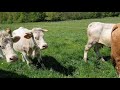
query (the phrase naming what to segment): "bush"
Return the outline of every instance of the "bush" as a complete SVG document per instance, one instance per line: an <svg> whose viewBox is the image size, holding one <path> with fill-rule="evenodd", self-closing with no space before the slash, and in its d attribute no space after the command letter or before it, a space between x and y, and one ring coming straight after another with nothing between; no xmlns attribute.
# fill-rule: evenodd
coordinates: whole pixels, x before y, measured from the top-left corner
<svg viewBox="0 0 120 90"><path fill-rule="evenodd" d="M25 22L23 23L28 22L35 22L46 21L46 20L50 21L54 21L69 20L78 20L85 19L96 18L111 17L116 17L120 16L120 12L0 12L0 23L14 23L18 22L22 23Z"/></svg>
<svg viewBox="0 0 120 90"><path fill-rule="evenodd" d="M46 16L46 14L42 12L30 12L28 15L28 21L31 22L35 22L44 21Z"/></svg>
<svg viewBox="0 0 120 90"><path fill-rule="evenodd" d="M21 12L20 15L19 19L18 17L18 22L22 23L23 22L28 22L28 17L27 19L28 16L26 12Z"/></svg>
<svg viewBox="0 0 120 90"><path fill-rule="evenodd" d="M7 23L20 22L20 23L25 22L36 22L45 20L46 14L42 12L0 12L0 23Z"/></svg>
<svg viewBox="0 0 120 90"><path fill-rule="evenodd" d="M46 12L46 17L47 15L46 20L51 21L59 21L63 20L62 17L62 13L60 12Z"/></svg>

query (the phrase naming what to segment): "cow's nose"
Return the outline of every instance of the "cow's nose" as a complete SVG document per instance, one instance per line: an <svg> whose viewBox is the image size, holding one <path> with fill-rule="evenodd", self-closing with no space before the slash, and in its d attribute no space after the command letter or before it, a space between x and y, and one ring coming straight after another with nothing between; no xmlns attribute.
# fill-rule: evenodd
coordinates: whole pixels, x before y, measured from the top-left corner
<svg viewBox="0 0 120 90"><path fill-rule="evenodd" d="M46 44L42 46L44 49L48 47L48 45Z"/></svg>
<svg viewBox="0 0 120 90"><path fill-rule="evenodd" d="M12 61L15 61L19 59L17 58L19 57L13 56L9 59Z"/></svg>

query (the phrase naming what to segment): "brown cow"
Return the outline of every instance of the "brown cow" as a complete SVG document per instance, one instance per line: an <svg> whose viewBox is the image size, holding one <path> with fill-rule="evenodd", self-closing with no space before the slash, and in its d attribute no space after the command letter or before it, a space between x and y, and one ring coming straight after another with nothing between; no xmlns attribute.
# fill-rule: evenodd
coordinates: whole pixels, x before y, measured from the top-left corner
<svg viewBox="0 0 120 90"><path fill-rule="evenodd" d="M120 77L120 23L118 24L117 24L113 27L111 35L111 54L112 62L116 70L119 77Z"/></svg>

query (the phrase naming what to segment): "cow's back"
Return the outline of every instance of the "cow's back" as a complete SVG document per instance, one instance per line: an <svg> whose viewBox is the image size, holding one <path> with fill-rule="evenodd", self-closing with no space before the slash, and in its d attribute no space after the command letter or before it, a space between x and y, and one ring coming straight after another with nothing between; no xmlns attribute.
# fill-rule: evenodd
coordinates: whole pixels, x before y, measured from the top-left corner
<svg viewBox="0 0 120 90"><path fill-rule="evenodd" d="M116 70L119 77L120 77L120 24L116 24L113 28L113 30L111 34L111 54L112 62Z"/></svg>
<svg viewBox="0 0 120 90"><path fill-rule="evenodd" d="M100 47L101 49L104 45L108 47L111 47L111 36L112 28L113 28L115 24L107 23L95 22L93 22L89 24L87 30L88 40L86 46L85 44L84 54L84 58L83 58L86 63L87 61L87 55L89 50L94 46L94 50L96 54L98 57L99 58L103 61L105 61L103 57L100 53Z"/></svg>
<svg viewBox="0 0 120 90"><path fill-rule="evenodd" d="M91 40L95 40L94 41L102 44L106 46L111 47L111 35L112 29L115 24L107 23L95 22L93 22L89 24L88 27L88 32L87 30L88 38L90 38Z"/></svg>
<svg viewBox="0 0 120 90"><path fill-rule="evenodd" d="M94 39L92 40L98 41L102 31L103 26L102 28L102 23L98 22L93 22L89 24L87 30L87 34L89 39Z"/></svg>
<svg viewBox="0 0 120 90"><path fill-rule="evenodd" d="M21 36L22 36L26 33L31 31L23 27L21 27L17 29L12 32L13 37L14 36L18 35Z"/></svg>
<svg viewBox="0 0 120 90"><path fill-rule="evenodd" d="M27 35L24 33L27 33L31 31L26 29L26 28L21 27L17 29L12 32L12 35L15 36L20 36L21 38L18 42L13 44L13 46L15 50L20 52L24 51L28 51L27 52L31 49L35 47L34 46L33 39L32 38L28 39L24 38L24 35Z"/></svg>
<svg viewBox="0 0 120 90"><path fill-rule="evenodd" d="M111 35L112 29L115 24L107 23L103 23L103 26L102 31L100 36L99 43L100 43L108 47L111 47Z"/></svg>
<svg viewBox="0 0 120 90"><path fill-rule="evenodd" d="M113 54L113 55L118 57L119 56L120 58L120 29L116 29L116 30L112 32L111 41L112 42L111 45L111 50Z"/></svg>

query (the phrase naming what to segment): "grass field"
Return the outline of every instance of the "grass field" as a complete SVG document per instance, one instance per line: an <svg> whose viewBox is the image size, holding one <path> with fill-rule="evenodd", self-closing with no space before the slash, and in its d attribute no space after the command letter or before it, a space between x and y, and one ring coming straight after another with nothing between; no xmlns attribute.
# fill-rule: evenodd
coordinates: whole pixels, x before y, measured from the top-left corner
<svg viewBox="0 0 120 90"><path fill-rule="evenodd" d="M31 29L34 27L41 27L49 30L49 31L45 33L45 37L44 38L45 40L48 44L48 49L44 50L43 50L42 54L43 62L45 65L46 69L37 68L33 65L29 67L25 64L27 63L22 62L21 59L20 54L19 56L20 60L16 61L18 62L10 63L6 63L6 61L4 60L0 60L0 78L4 78L8 77L15 78L116 78L117 76L115 71L111 63L110 59L109 59L105 62L98 60L92 48L88 54L88 59L89 57L88 63L86 63L83 61L83 57L84 47L87 41L86 29L89 23L94 22L92 21L97 21L109 23L119 23L120 21L120 17L107 17L109 18L98 19L94 19L76 20L70 21L50 22L46 22L28 23L24 23L4 24L0 24L0 29L7 28L5 27L10 27L13 31L21 26ZM101 48L101 53L105 56L110 56L110 49L106 47L105 46L102 50Z"/></svg>

